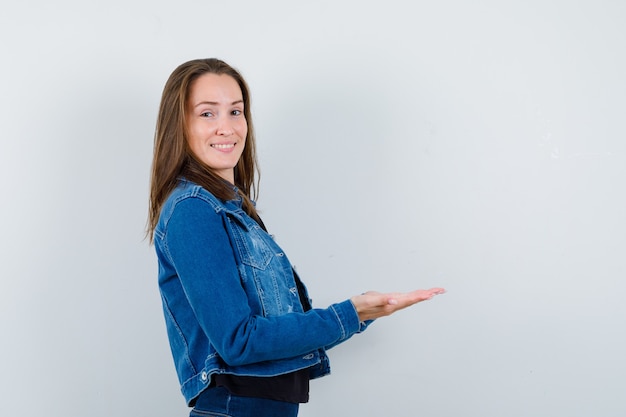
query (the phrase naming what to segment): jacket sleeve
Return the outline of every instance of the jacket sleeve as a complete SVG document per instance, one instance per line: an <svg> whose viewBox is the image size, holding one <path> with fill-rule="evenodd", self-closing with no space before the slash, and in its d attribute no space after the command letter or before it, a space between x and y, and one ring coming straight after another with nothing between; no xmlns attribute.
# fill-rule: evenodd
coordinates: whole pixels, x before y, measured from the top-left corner
<svg viewBox="0 0 626 417"><path fill-rule="evenodd" d="M359 329L355 332L351 334L348 338L339 340L331 344L324 347L325 350L328 350L346 341L350 337L354 335L355 334L364 332L375 320L366 320L368 321L360 322L359 325ZM356 315L356 310L355 313Z"/></svg>
<svg viewBox="0 0 626 417"><path fill-rule="evenodd" d="M185 295L199 325L223 360L231 366L236 366L303 355L319 348L335 346L363 329L353 304L348 300L334 304L325 309L313 309L303 313L294 312L274 317L265 317L253 314L247 300L248 296L242 287L233 251L221 215L214 210L210 204L199 198L186 198L177 204L167 224L164 242L165 252L175 269Z"/></svg>

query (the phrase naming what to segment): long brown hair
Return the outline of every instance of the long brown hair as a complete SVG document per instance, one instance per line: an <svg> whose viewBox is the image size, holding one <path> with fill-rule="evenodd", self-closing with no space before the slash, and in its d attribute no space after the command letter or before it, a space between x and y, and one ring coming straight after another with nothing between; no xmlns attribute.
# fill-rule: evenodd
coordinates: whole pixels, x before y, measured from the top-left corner
<svg viewBox="0 0 626 417"><path fill-rule="evenodd" d="M163 203L176 186L179 179L183 177L205 188L218 198L225 201L236 196L231 184L220 177L208 166L193 155L187 143L186 122L187 105L192 83L202 75L209 73L231 76L238 84L242 93L244 104L244 114L248 128L244 150L234 170L234 182L243 200L243 208L252 218L259 219L251 199L256 199L258 184L256 179L258 173L255 138L251 115L249 87L238 71L218 58L192 60L182 64L173 71L164 87L158 114L154 140L154 149L150 188L149 215L147 233L152 243L155 229Z"/></svg>

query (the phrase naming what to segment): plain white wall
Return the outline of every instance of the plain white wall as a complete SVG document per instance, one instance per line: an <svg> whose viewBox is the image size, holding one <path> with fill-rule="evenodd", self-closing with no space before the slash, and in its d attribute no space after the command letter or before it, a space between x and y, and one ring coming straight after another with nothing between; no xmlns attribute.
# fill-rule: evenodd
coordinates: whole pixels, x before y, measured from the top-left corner
<svg viewBox="0 0 626 417"><path fill-rule="evenodd" d="M240 69L251 85L262 173L259 209L307 283L318 307L372 288L385 291L444 286L449 294L374 324L368 331L330 352L334 375L312 383L311 402L301 408L301 416L623 416L626 366L625 308L626 238L626 123L626 5L617 1L345 1L296 2L284 1L110 1L100 3L72 1L4 3L0 17L0 166L2 239L0 305L0 416L35 413L51 416L185 416L188 412L180 395L165 333L157 287L154 250L143 240L153 131L161 88L173 68L191 58L217 56Z"/></svg>

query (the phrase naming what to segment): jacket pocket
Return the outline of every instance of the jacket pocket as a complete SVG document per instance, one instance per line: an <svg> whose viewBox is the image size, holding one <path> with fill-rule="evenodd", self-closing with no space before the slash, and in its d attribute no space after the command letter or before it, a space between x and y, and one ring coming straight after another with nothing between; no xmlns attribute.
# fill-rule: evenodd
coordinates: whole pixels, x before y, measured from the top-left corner
<svg viewBox="0 0 626 417"><path fill-rule="evenodd" d="M265 232L257 225L250 227L245 230L241 227L240 223L237 219L227 216L227 220L230 228L234 246L240 261L244 264L257 269L263 270L267 268L273 256L272 251L264 237Z"/></svg>

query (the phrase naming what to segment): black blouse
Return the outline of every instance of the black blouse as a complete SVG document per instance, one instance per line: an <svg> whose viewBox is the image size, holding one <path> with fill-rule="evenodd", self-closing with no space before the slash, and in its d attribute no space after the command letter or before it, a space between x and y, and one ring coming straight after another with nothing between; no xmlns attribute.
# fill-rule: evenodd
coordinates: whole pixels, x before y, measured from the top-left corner
<svg viewBox="0 0 626 417"><path fill-rule="evenodd" d="M221 386L226 388L234 395L269 399L294 403L306 403L309 399L309 368L304 369L281 375L270 377L263 377L241 376L226 374L217 374L214 378L214 386ZM311 310L311 306L304 292L304 287L295 270L293 272L299 295L300 301L305 311Z"/></svg>

